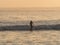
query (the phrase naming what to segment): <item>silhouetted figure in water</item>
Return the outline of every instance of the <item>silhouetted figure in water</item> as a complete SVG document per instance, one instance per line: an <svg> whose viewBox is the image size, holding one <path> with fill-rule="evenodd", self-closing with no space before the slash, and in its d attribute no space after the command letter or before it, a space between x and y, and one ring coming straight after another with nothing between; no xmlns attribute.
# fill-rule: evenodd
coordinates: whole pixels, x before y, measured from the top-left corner
<svg viewBox="0 0 60 45"><path fill-rule="evenodd" d="M33 23L34 22L30 21L30 31L34 31L32 30L33 28Z"/></svg>

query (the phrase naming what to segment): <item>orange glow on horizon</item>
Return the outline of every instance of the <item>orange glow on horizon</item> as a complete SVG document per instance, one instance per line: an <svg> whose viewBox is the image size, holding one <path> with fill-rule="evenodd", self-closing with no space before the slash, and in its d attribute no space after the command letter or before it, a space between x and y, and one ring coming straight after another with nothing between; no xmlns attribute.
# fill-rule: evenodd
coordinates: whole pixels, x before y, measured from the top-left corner
<svg viewBox="0 0 60 45"><path fill-rule="evenodd" d="M29 7L60 7L60 0L0 0L0 8L21 8L26 7L24 8Z"/></svg>

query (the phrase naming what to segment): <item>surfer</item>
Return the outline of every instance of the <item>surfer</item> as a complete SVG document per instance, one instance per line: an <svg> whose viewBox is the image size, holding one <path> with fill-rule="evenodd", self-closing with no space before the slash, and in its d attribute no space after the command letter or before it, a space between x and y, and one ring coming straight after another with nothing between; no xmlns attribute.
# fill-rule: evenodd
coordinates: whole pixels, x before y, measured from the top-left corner
<svg viewBox="0 0 60 45"><path fill-rule="evenodd" d="M34 30L33 29L33 23L34 22L30 21L30 31Z"/></svg>

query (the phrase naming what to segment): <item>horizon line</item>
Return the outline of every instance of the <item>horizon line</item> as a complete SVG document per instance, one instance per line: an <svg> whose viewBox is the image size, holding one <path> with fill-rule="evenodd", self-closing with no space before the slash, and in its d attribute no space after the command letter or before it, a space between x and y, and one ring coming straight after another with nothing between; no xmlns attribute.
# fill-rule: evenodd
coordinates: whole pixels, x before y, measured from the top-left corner
<svg viewBox="0 0 60 45"><path fill-rule="evenodd" d="M44 9L48 9L52 8L57 9L55 8L60 8L60 7L17 7L15 8L0 8L1 9L28 9L26 8L30 9L28 8L33 9L35 8L36 10L37 8L40 9L38 8Z"/></svg>

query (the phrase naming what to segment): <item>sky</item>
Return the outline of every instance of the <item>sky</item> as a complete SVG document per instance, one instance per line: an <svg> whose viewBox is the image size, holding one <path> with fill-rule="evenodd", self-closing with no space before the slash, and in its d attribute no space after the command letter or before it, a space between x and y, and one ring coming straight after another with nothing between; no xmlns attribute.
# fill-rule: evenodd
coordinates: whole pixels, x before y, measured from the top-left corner
<svg viewBox="0 0 60 45"><path fill-rule="evenodd" d="M34 7L60 7L60 0L0 0L0 8L21 8Z"/></svg>

